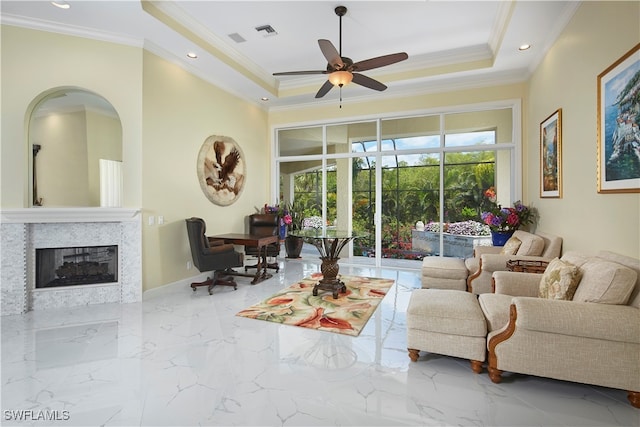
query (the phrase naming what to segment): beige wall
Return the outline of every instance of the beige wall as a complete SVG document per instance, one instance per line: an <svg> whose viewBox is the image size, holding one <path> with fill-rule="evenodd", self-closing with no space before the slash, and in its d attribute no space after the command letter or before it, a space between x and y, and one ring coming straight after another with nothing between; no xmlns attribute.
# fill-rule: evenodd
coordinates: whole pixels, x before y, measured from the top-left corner
<svg viewBox="0 0 640 427"><path fill-rule="evenodd" d="M377 101L369 101L362 103L355 103L343 102L341 109L336 99L335 104L327 104L314 108L281 109L269 113L269 124L273 127L295 124L300 122L307 123L351 120L359 117L380 116L381 114L400 115L405 112L432 110L438 111L443 108L456 106L514 99L524 99L526 92L526 84L512 84L475 89L450 91L393 99L388 99Z"/></svg>
<svg viewBox="0 0 640 427"><path fill-rule="evenodd" d="M113 117L93 111L87 111L83 110L65 113L57 112L31 119L29 130L29 141L42 147L36 157L38 197L45 207L100 207L100 176L99 159L117 160L122 162L122 130L119 118Z"/></svg>
<svg viewBox="0 0 640 427"><path fill-rule="evenodd" d="M100 206L100 159L122 161L122 130L119 118L107 115L94 111L86 111L87 133L87 152L89 173L88 182L90 198L89 203L90 206Z"/></svg>
<svg viewBox="0 0 640 427"><path fill-rule="evenodd" d="M70 113L53 114L31 120L29 140L34 144L40 145L40 150L36 157L36 170L38 185L38 199L42 199L42 204L48 207L65 206L89 206L90 193L88 182L87 135L86 118L84 110Z"/></svg>
<svg viewBox="0 0 640 427"><path fill-rule="evenodd" d="M119 114L122 124L123 152L123 172L125 183L124 203L126 207L140 207L142 190L140 160L142 137L142 49L57 34L3 25L1 29L1 99L2 119L0 160L2 189L0 199L0 205L4 208L29 207L29 148L27 142L27 125L32 110L43 97L58 88L81 88L97 93L110 102Z"/></svg>
<svg viewBox="0 0 640 427"><path fill-rule="evenodd" d="M191 258L186 232L185 218L193 216L202 217L207 225L207 235L234 232L245 232L245 218L269 201L270 151L267 139L267 116L266 112L219 89L190 74L183 69L152 54L144 53L144 110L143 119L144 135L142 163L143 184L143 266L144 290L198 274L197 269L187 270L185 265ZM197 175L196 162L202 144L211 134L232 137L242 149L247 167L245 187L236 202L228 206L217 206L210 202L201 190ZM164 216L164 225L148 226L148 218L152 216Z"/></svg>
<svg viewBox="0 0 640 427"><path fill-rule="evenodd" d="M526 148L529 166L529 178L526 183L526 195L540 211L539 229L564 236L564 250L587 250L593 252L604 249L636 257L640 257L640 194L597 194L597 132L596 128L597 106L597 76L640 41L640 2L583 2L569 24L538 67L530 80L528 126L526 137ZM563 197L559 199L540 199L539 162L539 124L558 108L562 108Z"/></svg>

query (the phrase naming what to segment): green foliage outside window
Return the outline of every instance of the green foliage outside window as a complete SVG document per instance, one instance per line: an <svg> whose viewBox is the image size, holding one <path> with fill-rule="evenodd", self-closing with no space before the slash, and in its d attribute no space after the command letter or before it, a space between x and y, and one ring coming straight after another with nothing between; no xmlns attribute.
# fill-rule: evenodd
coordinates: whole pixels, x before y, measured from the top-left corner
<svg viewBox="0 0 640 427"><path fill-rule="evenodd" d="M439 221L439 165L433 158L424 156L420 165L409 166L400 162L397 167L384 167L382 173L382 245L386 257L412 257L411 250L411 230L419 220L425 223ZM478 220L481 212L487 209L484 190L495 184L495 155L493 151L477 152L450 153L445 157L444 176L445 181L444 208L444 222ZM354 159L352 171L352 220L353 230L371 232L374 228L375 188L374 165L369 169L361 159ZM321 215L322 197L321 170L295 175L294 184L295 201L304 217ZM337 214L337 186L335 170L327 170L327 221L332 224ZM354 241L354 256L365 255L375 247L374 236Z"/></svg>

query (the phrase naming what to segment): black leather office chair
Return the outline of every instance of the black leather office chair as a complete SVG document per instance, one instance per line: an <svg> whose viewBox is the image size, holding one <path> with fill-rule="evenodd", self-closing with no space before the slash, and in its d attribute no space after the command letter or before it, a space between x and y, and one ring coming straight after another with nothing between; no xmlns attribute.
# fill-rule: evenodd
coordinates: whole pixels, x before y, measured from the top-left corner
<svg viewBox="0 0 640 427"><path fill-rule="evenodd" d="M233 244L225 244L223 240L209 238L205 235L206 227L204 220L200 218L193 217L186 219L187 231L192 255L193 263L200 272L213 271L213 276L202 282L195 282L190 285L194 292L198 286L208 286L208 292L212 295L212 288L217 285L232 286L237 290L237 285L233 277L224 275L225 270L243 266L243 254L235 251Z"/></svg>
<svg viewBox="0 0 640 427"><path fill-rule="evenodd" d="M275 214L253 214L249 216L249 234L260 236L270 236L279 234L279 217ZM280 252L280 242L271 244L266 246L266 257L277 257ZM258 248L254 246L245 246L245 254L258 257L262 254L258 253ZM277 273L279 270L279 263L276 261L272 263L267 263L267 268L275 269ZM257 268L257 264L255 265L245 266L245 272L249 268Z"/></svg>

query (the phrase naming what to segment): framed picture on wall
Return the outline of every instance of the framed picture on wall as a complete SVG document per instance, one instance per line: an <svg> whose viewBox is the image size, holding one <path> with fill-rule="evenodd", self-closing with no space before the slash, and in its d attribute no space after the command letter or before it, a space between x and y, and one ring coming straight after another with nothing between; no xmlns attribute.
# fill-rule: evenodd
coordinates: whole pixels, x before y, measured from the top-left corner
<svg viewBox="0 0 640 427"><path fill-rule="evenodd" d="M600 74L597 78L597 100L598 104L597 125L597 159L598 193L613 193L640 192L640 110L640 44L637 45Z"/></svg>
<svg viewBox="0 0 640 427"><path fill-rule="evenodd" d="M560 198L562 195L562 110L558 109L540 124L540 196L543 198Z"/></svg>
<svg viewBox="0 0 640 427"><path fill-rule="evenodd" d="M243 153L240 147L232 137L214 135L207 138L201 147L197 162L197 173L201 188L206 197L215 205L226 206L235 202L243 191L246 175L246 167Z"/></svg>

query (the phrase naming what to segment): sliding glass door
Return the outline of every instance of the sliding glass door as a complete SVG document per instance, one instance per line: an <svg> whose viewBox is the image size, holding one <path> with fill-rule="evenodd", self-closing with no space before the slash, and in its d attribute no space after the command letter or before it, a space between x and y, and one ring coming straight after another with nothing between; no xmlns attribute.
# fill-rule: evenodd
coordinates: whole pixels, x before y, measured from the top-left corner
<svg viewBox="0 0 640 427"><path fill-rule="evenodd" d="M480 214L486 205L484 193L489 187L495 188L500 203L508 205L519 196L520 179L516 177L518 145L516 139L519 120L519 109L512 105L501 108L419 115L414 117L386 118L356 122L276 130L276 165L279 171L278 198L286 202L294 201L305 217L320 216L323 226L352 231L364 236L354 241L344 256L369 258L378 265L386 258L417 259L433 255L460 256L459 252L450 252L445 240L449 227L456 232L465 233L481 232Z"/></svg>

